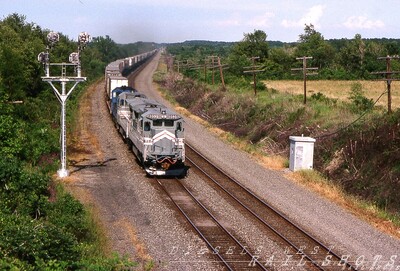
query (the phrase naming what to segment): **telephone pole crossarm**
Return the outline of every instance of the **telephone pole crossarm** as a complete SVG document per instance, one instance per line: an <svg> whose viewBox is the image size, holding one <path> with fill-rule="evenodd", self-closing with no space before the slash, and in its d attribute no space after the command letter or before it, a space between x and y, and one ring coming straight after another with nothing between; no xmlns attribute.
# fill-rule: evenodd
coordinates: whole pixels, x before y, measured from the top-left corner
<svg viewBox="0 0 400 271"><path fill-rule="evenodd" d="M400 79L391 78L393 74L399 74L400 72L398 71L392 71L391 66L391 60L396 59L400 59L400 56L396 55L397 56L389 56L389 55L385 57L379 57L376 59L381 60L386 60L386 71L380 72L372 72L371 74L381 75L385 75L385 78L380 80L386 81L387 85L388 101L388 115L392 113L391 103L392 105L391 88L391 82L394 81L399 81Z"/></svg>
<svg viewBox="0 0 400 271"><path fill-rule="evenodd" d="M319 69L316 67L307 67L307 60L309 59L313 59L313 57L309 56L304 56L302 57L296 57L296 60L302 60L303 66L302 68L292 68L291 71L302 71L303 75L303 79L304 83L303 82L304 94L304 98L303 102L305 105L307 100L306 96L307 98L306 92L307 94L307 85L306 87L307 76L317 75L319 74L315 72L313 73L308 73L308 71L314 71Z"/></svg>
<svg viewBox="0 0 400 271"><path fill-rule="evenodd" d="M255 60L257 60L261 58L259 57L251 57L250 59L252 62L252 66L242 67L245 69L249 69L251 70L246 70L242 72L245 74L251 73L253 76L253 77L254 95L256 96L257 95L256 80L256 74L264 71L266 70L261 68L263 67L260 65L255 65Z"/></svg>

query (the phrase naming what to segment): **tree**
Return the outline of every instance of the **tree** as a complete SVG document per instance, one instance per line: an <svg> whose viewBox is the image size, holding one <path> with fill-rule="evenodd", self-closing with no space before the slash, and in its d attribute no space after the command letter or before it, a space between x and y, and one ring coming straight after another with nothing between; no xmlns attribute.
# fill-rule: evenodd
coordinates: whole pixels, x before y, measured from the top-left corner
<svg viewBox="0 0 400 271"><path fill-rule="evenodd" d="M260 62L262 62L268 58L268 54L269 48L267 40L267 35L264 31L260 30L255 30L254 33L245 33L242 41L237 43L232 50L232 54L243 55L249 58L255 56L260 57Z"/></svg>
<svg viewBox="0 0 400 271"><path fill-rule="evenodd" d="M293 53L293 49L289 47L285 47L280 48L272 48L269 53L269 57L270 61L274 63L272 66L267 64L267 74L269 74L273 76L273 78L282 79L286 77L286 78L290 76L290 70L295 64L297 62Z"/></svg>
<svg viewBox="0 0 400 271"><path fill-rule="evenodd" d="M119 53L119 49L116 43L107 35L105 36L107 37L101 37L103 36L93 38L92 42L90 46L97 49L100 53L102 61L108 63L117 59L120 57Z"/></svg>
<svg viewBox="0 0 400 271"><path fill-rule="evenodd" d="M321 33L315 30L314 26L312 24L308 25L305 25L304 34L299 35L299 43L296 52L296 56L312 56L314 60L310 61L312 66L317 66L320 68L328 67L334 60L335 52L334 48L328 43L324 39Z"/></svg>
<svg viewBox="0 0 400 271"><path fill-rule="evenodd" d="M251 65L251 61L249 59L252 57L260 57L259 62L261 63L268 59L269 51L269 46L267 40L267 35L264 31L260 30L256 30L252 33L244 34L243 40L235 44L232 49L231 53L229 57L229 61L230 71L238 75L243 73L243 67Z"/></svg>
<svg viewBox="0 0 400 271"><path fill-rule="evenodd" d="M29 24L24 21L26 17L15 14L12 14L0 22L0 86L7 92L12 100L23 99L27 96L35 96L40 92L43 86L39 75L41 71L40 65L36 60L38 52L44 49L43 34L40 28L33 24Z"/></svg>
<svg viewBox="0 0 400 271"><path fill-rule="evenodd" d="M362 38L360 34L356 34L353 40L347 41L344 47L340 51L338 55L339 59L339 64L343 66L347 72L359 76L364 72L361 71L365 70L365 61L366 45Z"/></svg>
<svg viewBox="0 0 400 271"><path fill-rule="evenodd" d="M0 156L8 158L17 157L21 153L23 149L26 136L25 137L24 129L25 125L21 120L15 119L13 110L13 106L9 103L8 96L0 89Z"/></svg>

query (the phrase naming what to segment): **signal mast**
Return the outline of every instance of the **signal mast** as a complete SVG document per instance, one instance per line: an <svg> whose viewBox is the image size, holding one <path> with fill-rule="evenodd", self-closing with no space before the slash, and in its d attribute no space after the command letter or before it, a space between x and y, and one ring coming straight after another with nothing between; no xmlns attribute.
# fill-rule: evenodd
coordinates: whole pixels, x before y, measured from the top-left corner
<svg viewBox="0 0 400 271"><path fill-rule="evenodd" d="M61 167L57 172L59 177L63 178L69 175L67 168L66 136L66 103L68 98L77 85L81 82L86 81L86 77L82 77L81 72L80 54L90 40L90 35L85 32L81 32L78 37L78 52L71 53L69 57L69 63L50 63L50 49L56 45L59 40L59 34L55 32L50 32L47 37L49 44L46 48L46 52L41 52L38 56L38 61L43 64L45 71L45 76L42 77L42 80L49 83L53 90L61 105L61 129L60 133L61 143L61 151L60 153ZM55 66L61 67L61 74L57 76L52 76L50 73L50 67ZM67 76L67 66L74 66L75 76ZM61 83L61 91L53 84L56 83ZM74 83L72 87L67 91L67 83Z"/></svg>

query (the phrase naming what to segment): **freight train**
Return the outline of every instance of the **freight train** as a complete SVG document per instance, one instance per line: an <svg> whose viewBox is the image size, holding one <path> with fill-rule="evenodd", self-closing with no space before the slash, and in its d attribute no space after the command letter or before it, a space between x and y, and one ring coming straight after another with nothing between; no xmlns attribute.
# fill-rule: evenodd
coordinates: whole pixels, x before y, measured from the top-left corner
<svg viewBox="0 0 400 271"><path fill-rule="evenodd" d="M148 176L177 176L182 177L187 174L187 167L185 166L184 121L182 117L177 113L154 100L148 98L137 90L128 86L128 81L125 72L137 69L157 52L153 51L143 56L135 56L131 58L115 61L109 64L106 68L105 74L106 82L106 94L112 118L119 132L130 147L145 170ZM137 65L140 61L141 65Z"/></svg>

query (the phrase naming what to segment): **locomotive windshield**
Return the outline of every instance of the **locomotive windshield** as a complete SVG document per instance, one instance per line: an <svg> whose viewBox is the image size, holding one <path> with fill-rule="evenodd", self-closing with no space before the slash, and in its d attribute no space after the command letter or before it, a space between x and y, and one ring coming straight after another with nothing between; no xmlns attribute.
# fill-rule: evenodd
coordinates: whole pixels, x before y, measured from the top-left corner
<svg viewBox="0 0 400 271"><path fill-rule="evenodd" d="M156 127L163 127L161 126L168 127L173 127L174 125L174 120L164 119L156 119L158 120L153 120L153 126Z"/></svg>

